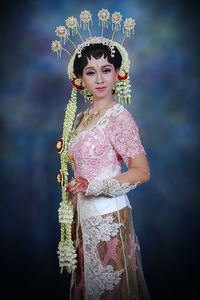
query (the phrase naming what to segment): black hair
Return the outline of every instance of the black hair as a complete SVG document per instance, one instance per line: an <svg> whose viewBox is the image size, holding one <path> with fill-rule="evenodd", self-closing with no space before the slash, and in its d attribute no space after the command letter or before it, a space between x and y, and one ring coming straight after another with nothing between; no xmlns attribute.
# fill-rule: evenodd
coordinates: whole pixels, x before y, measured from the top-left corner
<svg viewBox="0 0 200 300"><path fill-rule="evenodd" d="M122 61L122 59L121 55L119 51L116 47L114 47L115 53L114 52L114 57L111 57L111 53L110 49L107 45L99 44L91 44L91 45L83 49L82 54L82 55L79 59L77 54L74 61L74 72L77 78L78 77L82 77L83 73L83 69L87 66L88 62L88 60L87 58L91 59L91 56L95 58L96 59L98 59L102 57L103 54L105 59L106 57L109 63L114 65L115 70L119 69L121 65Z"/></svg>

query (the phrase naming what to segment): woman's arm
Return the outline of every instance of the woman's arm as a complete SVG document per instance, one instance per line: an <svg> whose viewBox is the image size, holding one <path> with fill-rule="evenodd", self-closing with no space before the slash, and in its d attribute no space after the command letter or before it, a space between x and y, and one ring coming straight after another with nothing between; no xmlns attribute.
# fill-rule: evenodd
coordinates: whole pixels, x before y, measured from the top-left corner
<svg viewBox="0 0 200 300"><path fill-rule="evenodd" d="M118 176L114 177L120 184L120 185L126 182L130 183L132 185L139 181L142 183L147 182L150 178L150 170L148 162L145 154L144 153L140 153L133 158L129 158L129 170L123 173Z"/></svg>
<svg viewBox="0 0 200 300"><path fill-rule="evenodd" d="M95 179L90 183L89 183L88 187L86 191L86 196L90 196L93 195L97 196L102 194L107 195L113 197L121 195L126 193L133 189L135 189L138 185L147 181L150 179L150 170L148 162L145 153L139 153L133 158L129 158L129 162L128 164L129 170L117 176L113 177L106 178L101 180Z"/></svg>
<svg viewBox="0 0 200 300"><path fill-rule="evenodd" d="M150 170L148 162L144 153L141 153L132 158L129 159L129 170L115 177L111 177L99 180L93 180L90 184L85 178L79 177L72 179L67 188L67 191L74 195L79 192L86 193L87 196L94 195L98 196L102 194L112 196L117 196L125 193L135 188L139 184L146 182L150 179Z"/></svg>
<svg viewBox="0 0 200 300"><path fill-rule="evenodd" d="M106 129L107 134L112 145L115 150L125 163L128 167L128 171L124 173L114 177L110 177L103 179L94 179L93 181L89 182L85 179L78 178L74 179L69 183L68 190L71 193L76 193L80 191L85 192L87 197L92 195L97 196L102 194L110 196L117 196L126 193L132 189L136 188L137 185L145 182L149 180L150 176L150 171L148 163L146 158L145 151L141 143L138 128L132 116L128 111L124 111L118 116L110 121Z"/></svg>

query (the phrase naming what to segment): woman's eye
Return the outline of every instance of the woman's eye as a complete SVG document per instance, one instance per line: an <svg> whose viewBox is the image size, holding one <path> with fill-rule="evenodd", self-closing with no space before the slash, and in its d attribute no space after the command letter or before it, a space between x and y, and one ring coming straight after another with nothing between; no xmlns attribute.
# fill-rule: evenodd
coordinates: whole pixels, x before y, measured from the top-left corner
<svg viewBox="0 0 200 300"><path fill-rule="evenodd" d="M103 73L109 73L111 70L108 68L107 68L103 70Z"/></svg>
<svg viewBox="0 0 200 300"><path fill-rule="evenodd" d="M86 74L90 76L94 74L94 71L88 71Z"/></svg>

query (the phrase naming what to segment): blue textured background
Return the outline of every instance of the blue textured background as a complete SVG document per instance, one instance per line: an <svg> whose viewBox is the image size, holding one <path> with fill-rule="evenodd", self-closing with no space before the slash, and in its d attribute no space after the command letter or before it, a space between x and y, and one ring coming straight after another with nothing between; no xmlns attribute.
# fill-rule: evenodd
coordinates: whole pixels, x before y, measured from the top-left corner
<svg viewBox="0 0 200 300"><path fill-rule="evenodd" d="M68 58L64 54L59 61L50 49L50 42L56 38L55 27L64 23L65 18L72 15L78 17L81 10L90 9L94 18L100 8L108 8L111 12L120 11L124 18L132 16L136 19L135 38L125 42L131 60L132 104L127 108L132 112L140 130L141 139L145 148L151 169L151 180L129 194L133 208L134 222L141 246L145 276L153 299L194 299L191 294L194 290L196 278L193 273L198 269L198 241L199 237L197 233L199 214L198 186L199 178L199 82L198 15L199 8L196 1L119 1L101 1L11 0L1 8L1 114L0 118L1 134L1 260L1 274L4 280L3 285L7 294L6 299L12 299L17 295L24 299L69 299L69 277L66 273L60 277L56 252L59 240L60 230L57 218L57 211L61 197L60 188L56 181L57 173L61 165L55 146L62 133L62 127L65 107L70 96L71 87L66 72ZM85 109L84 100L79 96L79 110Z"/></svg>

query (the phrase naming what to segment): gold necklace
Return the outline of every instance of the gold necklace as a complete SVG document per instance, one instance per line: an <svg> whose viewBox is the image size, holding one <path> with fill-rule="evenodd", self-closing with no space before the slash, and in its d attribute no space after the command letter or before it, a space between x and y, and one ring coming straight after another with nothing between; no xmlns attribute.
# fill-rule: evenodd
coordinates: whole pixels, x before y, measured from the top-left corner
<svg viewBox="0 0 200 300"><path fill-rule="evenodd" d="M83 120L82 118L82 123L83 127L85 127L89 125L92 121L93 119L100 115L101 109L96 110L94 113L90 114L89 113L89 107L84 113Z"/></svg>
<svg viewBox="0 0 200 300"><path fill-rule="evenodd" d="M89 125L93 119L97 117L99 114L100 116L101 109L96 110L94 113L90 114L89 113L89 107L83 114L82 123L83 127L85 127ZM78 131L76 128L71 134L71 136L73 136L77 135Z"/></svg>
<svg viewBox="0 0 200 300"><path fill-rule="evenodd" d="M110 103L105 106L105 107L95 110L94 113L90 114L89 113L89 107L83 114L82 123L83 127L85 127L89 125L92 121L94 119L98 116L99 116L103 109L105 109L108 105L109 107ZM73 136L77 135L78 131L76 128L71 134L71 136Z"/></svg>

